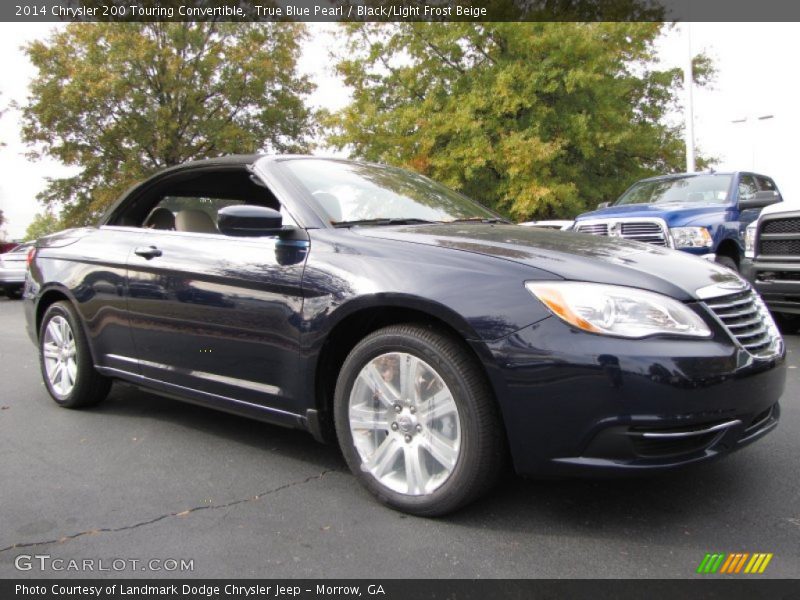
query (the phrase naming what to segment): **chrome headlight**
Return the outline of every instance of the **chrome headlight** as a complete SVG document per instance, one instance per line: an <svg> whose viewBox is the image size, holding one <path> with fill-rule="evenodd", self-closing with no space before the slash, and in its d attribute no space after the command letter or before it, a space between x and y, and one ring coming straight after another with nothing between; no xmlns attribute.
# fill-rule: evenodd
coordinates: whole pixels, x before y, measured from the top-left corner
<svg viewBox="0 0 800 600"><path fill-rule="evenodd" d="M755 250L756 222L754 222L747 226L745 233L745 257L750 258L754 258Z"/></svg>
<svg viewBox="0 0 800 600"><path fill-rule="evenodd" d="M678 227L669 229L674 241L675 248L707 248L713 246L713 240L707 228L703 227Z"/></svg>
<svg viewBox="0 0 800 600"><path fill-rule="evenodd" d="M557 316L576 328L592 333L630 338L640 338L662 334L701 338L711 337L711 331L702 319L688 307L678 301L663 295L634 288L601 284L576 282L544 282L532 281L525 284L526 288L541 301Z"/></svg>

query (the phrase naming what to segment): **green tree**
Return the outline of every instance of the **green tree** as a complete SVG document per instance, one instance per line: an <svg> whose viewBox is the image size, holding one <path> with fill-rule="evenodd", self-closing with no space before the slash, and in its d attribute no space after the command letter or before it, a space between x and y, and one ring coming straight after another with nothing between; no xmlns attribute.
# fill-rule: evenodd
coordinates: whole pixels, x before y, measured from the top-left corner
<svg viewBox="0 0 800 600"><path fill-rule="evenodd" d="M572 216L603 201L612 200L634 180L648 175L679 170L685 159L680 127L666 122L665 117L678 106L681 70L659 70L655 64L654 43L666 25L652 22L580 23L445 23L347 24L347 53L336 66L354 95L351 104L338 113L325 116L328 143L358 157L409 167L439 180L519 219ZM697 82L704 83L712 72L707 58L696 59Z"/></svg>
<svg viewBox="0 0 800 600"><path fill-rule="evenodd" d="M190 160L232 153L306 151L314 130L305 98L314 88L307 78L298 74L296 67L305 30L302 25L287 23L242 24L224 23L96 23L71 25L43 41L32 42L25 49L38 73L31 85L31 95L23 110L23 139L34 148L33 155L48 155L81 169L76 176L52 180L38 198L48 207L63 206L61 221L68 226L90 223L131 184L162 168Z"/></svg>
<svg viewBox="0 0 800 600"><path fill-rule="evenodd" d="M64 228L58 217L50 210L46 210L37 214L26 230L25 240L34 240L60 230Z"/></svg>

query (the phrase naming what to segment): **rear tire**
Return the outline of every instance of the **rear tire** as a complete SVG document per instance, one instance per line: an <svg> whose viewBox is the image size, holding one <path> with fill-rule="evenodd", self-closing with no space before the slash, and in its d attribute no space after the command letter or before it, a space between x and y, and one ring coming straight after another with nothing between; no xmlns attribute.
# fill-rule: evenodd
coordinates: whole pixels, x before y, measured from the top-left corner
<svg viewBox="0 0 800 600"><path fill-rule="evenodd" d="M96 404L106 398L112 382L96 371L84 331L72 305L64 301L55 303L48 307L43 317L39 333L40 366L45 385L50 395L58 405L68 408L78 408Z"/></svg>
<svg viewBox="0 0 800 600"><path fill-rule="evenodd" d="M348 466L359 481L382 503L404 512L421 516L439 516L453 511L474 500L492 487L501 472L505 457L504 434L495 402L481 366L460 340L435 330L417 325L400 325L383 328L367 336L350 352L340 371L334 396L334 414L337 437Z"/></svg>

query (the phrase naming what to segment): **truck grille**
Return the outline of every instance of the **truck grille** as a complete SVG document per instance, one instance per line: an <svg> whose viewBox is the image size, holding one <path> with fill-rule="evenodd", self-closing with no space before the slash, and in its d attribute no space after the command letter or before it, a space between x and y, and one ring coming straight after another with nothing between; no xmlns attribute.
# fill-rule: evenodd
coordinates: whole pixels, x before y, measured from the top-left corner
<svg viewBox="0 0 800 600"><path fill-rule="evenodd" d="M800 257L800 214L796 211L787 213L763 216L759 223L757 237L757 259L763 255L770 257Z"/></svg>
<svg viewBox="0 0 800 600"><path fill-rule="evenodd" d="M762 233L773 234L787 234L796 233L800 234L800 217L796 218L791 218L766 220L762 229Z"/></svg>
<svg viewBox="0 0 800 600"><path fill-rule="evenodd" d="M597 235L608 236L608 224L587 224L585 225L579 225L576 229L576 231L593 235Z"/></svg>
<svg viewBox="0 0 800 600"><path fill-rule="evenodd" d="M617 237L624 239L665 247L669 245L665 230L660 223L653 221L628 221L611 219L605 222L588 222L584 223L578 222L575 228L577 232L595 235Z"/></svg>
<svg viewBox="0 0 800 600"><path fill-rule="evenodd" d="M759 255L784 256L795 256L800 255L800 239L792 239L788 240L782 239L761 239Z"/></svg>
<svg viewBox="0 0 800 600"><path fill-rule="evenodd" d="M650 244L662 246L667 246L666 238L662 229L657 223L641 222L623 222L621 225L621 237Z"/></svg>
<svg viewBox="0 0 800 600"><path fill-rule="evenodd" d="M760 297L750 289L736 294L706 300L706 305L715 315L734 339L749 352L757 356L763 356L772 354L775 342L778 335L773 321Z"/></svg>

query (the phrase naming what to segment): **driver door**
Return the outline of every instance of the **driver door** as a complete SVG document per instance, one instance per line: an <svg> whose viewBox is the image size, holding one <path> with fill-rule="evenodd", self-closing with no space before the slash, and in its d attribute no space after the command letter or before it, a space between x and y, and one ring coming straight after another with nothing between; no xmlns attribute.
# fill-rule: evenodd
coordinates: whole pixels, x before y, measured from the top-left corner
<svg viewBox="0 0 800 600"><path fill-rule="evenodd" d="M145 227L128 263L129 290L128 307L133 338L142 375L156 382L165 390L183 394L188 390L208 401L227 402L234 401L267 406L282 411L295 412L300 316L302 306L301 279L309 242L271 237L246 238L224 236L215 227L215 211L222 206L242 202L241 198L229 199L218 193L213 197L178 196L167 190L154 210L165 209L174 213L176 224L175 230Z"/></svg>

